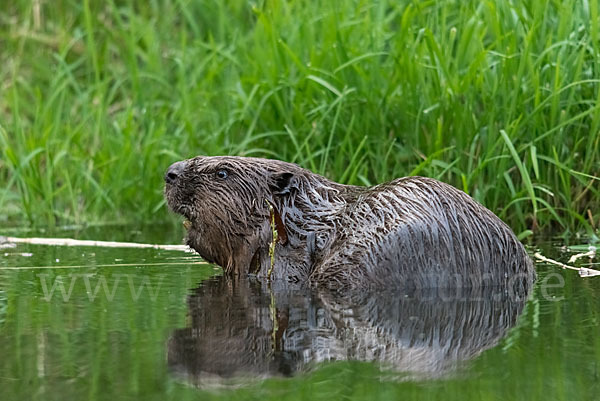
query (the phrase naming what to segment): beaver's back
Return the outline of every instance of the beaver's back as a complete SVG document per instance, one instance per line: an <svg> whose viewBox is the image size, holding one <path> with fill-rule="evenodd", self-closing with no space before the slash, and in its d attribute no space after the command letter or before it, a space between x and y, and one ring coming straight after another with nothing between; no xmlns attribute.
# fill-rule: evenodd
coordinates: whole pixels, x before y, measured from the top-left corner
<svg viewBox="0 0 600 401"><path fill-rule="evenodd" d="M311 280L331 286L349 287L377 285L425 288L432 287L499 285L515 286L523 282L531 282L535 275L532 264L524 248L509 227L490 211L456 188L433 179L421 177L406 177L373 187L365 191L341 213L336 235L330 250L322 260L317 263L311 276Z"/></svg>

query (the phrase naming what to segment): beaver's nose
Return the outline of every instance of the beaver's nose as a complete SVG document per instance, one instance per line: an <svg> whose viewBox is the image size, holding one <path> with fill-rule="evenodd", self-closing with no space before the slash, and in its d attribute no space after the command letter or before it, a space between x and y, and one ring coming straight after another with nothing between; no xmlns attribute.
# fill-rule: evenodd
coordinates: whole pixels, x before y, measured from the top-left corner
<svg viewBox="0 0 600 401"><path fill-rule="evenodd" d="M181 161L174 163L168 168L164 178L166 182L166 183L171 184L175 183L184 170L184 169L186 165L186 161Z"/></svg>

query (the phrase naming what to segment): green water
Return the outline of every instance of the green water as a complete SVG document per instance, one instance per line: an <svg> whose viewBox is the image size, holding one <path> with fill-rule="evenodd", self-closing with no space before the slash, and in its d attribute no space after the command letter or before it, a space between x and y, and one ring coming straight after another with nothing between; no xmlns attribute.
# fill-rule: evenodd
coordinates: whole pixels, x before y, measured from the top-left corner
<svg viewBox="0 0 600 401"><path fill-rule="evenodd" d="M482 294L414 293L385 293L333 294L275 284L223 279L215 267L204 263L191 253L170 251L59 247L23 245L0 249L0 400L126 400L269 399L438 400L600 400L600 277L583 279L574 272L538 264L538 280L527 299L500 291ZM61 233L82 238L176 243L182 234L176 229L144 227ZM548 241L536 246L546 255L565 262L573 254Z"/></svg>

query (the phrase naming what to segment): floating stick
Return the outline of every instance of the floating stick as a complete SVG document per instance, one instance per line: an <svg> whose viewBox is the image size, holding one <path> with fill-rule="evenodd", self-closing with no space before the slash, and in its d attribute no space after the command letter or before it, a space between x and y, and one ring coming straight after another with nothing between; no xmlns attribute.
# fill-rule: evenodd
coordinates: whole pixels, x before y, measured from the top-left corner
<svg viewBox="0 0 600 401"><path fill-rule="evenodd" d="M4 237L0 236L0 243L6 242L11 243L18 243L39 245L60 246L73 246L96 247L127 248L147 248L164 250L185 251L191 252L191 249L186 245L171 245L149 244L125 242L100 241L86 240L78 240L67 238L30 238Z"/></svg>
<svg viewBox="0 0 600 401"><path fill-rule="evenodd" d="M578 267L571 266L551 259L544 256L538 252L533 255L539 260L548 263L556 265L564 269L569 269L578 271L581 277L590 277L600 275L600 271L583 267L578 268Z"/></svg>

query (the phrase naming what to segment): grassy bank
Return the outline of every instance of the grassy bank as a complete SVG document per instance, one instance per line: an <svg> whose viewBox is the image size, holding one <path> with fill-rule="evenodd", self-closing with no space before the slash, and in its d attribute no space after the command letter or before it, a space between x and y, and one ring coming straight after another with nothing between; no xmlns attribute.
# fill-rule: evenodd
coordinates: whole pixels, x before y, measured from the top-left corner
<svg viewBox="0 0 600 401"><path fill-rule="evenodd" d="M36 225L169 219L162 200L162 174L170 162L198 154L232 154L279 158L291 161L345 183L370 184L411 173L434 177L460 187L498 214L518 232L592 232L599 223L600 117L600 21L597 2L533 0L522 6L515 1L258 1L178 0L130 1L15 0L0 8L0 215L4 226L24 221Z"/></svg>

